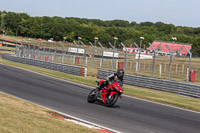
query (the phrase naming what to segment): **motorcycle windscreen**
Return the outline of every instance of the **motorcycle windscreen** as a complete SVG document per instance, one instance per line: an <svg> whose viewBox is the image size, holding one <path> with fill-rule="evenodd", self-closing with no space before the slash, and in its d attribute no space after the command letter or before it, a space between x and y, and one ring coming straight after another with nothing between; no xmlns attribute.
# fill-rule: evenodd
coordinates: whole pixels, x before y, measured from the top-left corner
<svg viewBox="0 0 200 133"><path fill-rule="evenodd" d="M119 86L122 87L123 87L123 85L121 81L122 80L117 80Z"/></svg>

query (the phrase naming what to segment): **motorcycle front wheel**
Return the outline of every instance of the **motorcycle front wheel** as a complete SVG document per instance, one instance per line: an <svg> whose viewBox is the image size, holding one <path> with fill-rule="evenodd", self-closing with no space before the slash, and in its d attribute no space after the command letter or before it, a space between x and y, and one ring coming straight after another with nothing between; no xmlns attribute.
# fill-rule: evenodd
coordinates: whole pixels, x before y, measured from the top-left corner
<svg viewBox="0 0 200 133"><path fill-rule="evenodd" d="M89 94L87 100L89 103L93 103L96 102L97 98L96 97L96 90L94 88Z"/></svg>
<svg viewBox="0 0 200 133"><path fill-rule="evenodd" d="M118 95L116 94L112 95L114 96L110 96L106 97L105 101L105 105L106 107L110 107L114 105L116 102L118 98Z"/></svg>

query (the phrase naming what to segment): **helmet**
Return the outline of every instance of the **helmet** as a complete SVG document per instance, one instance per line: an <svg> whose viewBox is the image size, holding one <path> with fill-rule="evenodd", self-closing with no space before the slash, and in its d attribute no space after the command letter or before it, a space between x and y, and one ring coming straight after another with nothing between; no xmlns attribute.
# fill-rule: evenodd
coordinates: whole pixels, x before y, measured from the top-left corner
<svg viewBox="0 0 200 133"><path fill-rule="evenodd" d="M124 75L124 70L123 69L119 69L118 68L117 73L118 78L122 78Z"/></svg>

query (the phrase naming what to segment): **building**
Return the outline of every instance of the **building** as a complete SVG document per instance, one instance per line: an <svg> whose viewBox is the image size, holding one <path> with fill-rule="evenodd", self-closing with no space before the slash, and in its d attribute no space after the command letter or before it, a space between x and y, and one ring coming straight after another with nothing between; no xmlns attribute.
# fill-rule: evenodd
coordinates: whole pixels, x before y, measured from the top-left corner
<svg viewBox="0 0 200 133"><path fill-rule="evenodd" d="M180 43L174 42L157 41L156 42L155 40L152 44L152 45L156 51L157 54L162 55L168 55L170 54L170 50L168 49L172 49L171 50L174 54L175 55L184 56L188 54L188 52L183 46L187 47L188 50L191 50L192 47L191 44ZM153 52L153 51L152 47L150 47L146 49L151 53Z"/></svg>

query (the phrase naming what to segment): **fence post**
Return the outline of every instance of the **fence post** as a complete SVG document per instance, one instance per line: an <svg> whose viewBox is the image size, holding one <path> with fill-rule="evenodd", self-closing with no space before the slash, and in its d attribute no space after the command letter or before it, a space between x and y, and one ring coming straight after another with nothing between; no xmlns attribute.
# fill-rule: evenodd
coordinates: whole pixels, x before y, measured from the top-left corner
<svg viewBox="0 0 200 133"><path fill-rule="evenodd" d="M112 71L113 73L114 65L114 47L109 41L109 44L113 50L112 65Z"/></svg>
<svg viewBox="0 0 200 133"><path fill-rule="evenodd" d="M138 62L136 62L136 73L137 75L138 67Z"/></svg>
<svg viewBox="0 0 200 133"><path fill-rule="evenodd" d="M86 53L86 45L81 41L82 46L83 44L84 50L84 55L83 62L83 66L85 66Z"/></svg>
<svg viewBox="0 0 200 133"><path fill-rule="evenodd" d="M104 48L101 44L100 42L97 43L101 46L102 50L102 55L101 66L101 70L103 67L103 58Z"/></svg>
<svg viewBox="0 0 200 133"><path fill-rule="evenodd" d="M190 71L188 67L187 69L186 80L188 83L190 75Z"/></svg>
<svg viewBox="0 0 200 133"><path fill-rule="evenodd" d="M182 64L182 75L184 72L184 64Z"/></svg>
<svg viewBox="0 0 200 133"><path fill-rule="evenodd" d="M76 58L76 56L72 56L73 64L76 64L75 60Z"/></svg>
<svg viewBox="0 0 200 133"><path fill-rule="evenodd" d="M16 47L15 51L15 55L18 57L19 57L20 49L18 48L20 48L18 44L16 42L15 47Z"/></svg>
<svg viewBox="0 0 200 133"><path fill-rule="evenodd" d="M31 54L30 58L33 59L33 43L32 46L30 44Z"/></svg>
<svg viewBox="0 0 200 133"><path fill-rule="evenodd" d="M93 48L93 50L92 55L93 53L92 58L92 69L94 66L94 46L90 41L89 43ZM96 39L95 42L96 43ZM95 44L95 45L96 45L97 44Z"/></svg>
<svg viewBox="0 0 200 133"><path fill-rule="evenodd" d="M190 56L189 57L189 66L188 64L189 71L190 73L191 67L191 62L192 54L188 49L186 46L183 46L187 51L188 52ZM189 81L189 77L190 75L189 73L187 83Z"/></svg>
<svg viewBox="0 0 200 133"><path fill-rule="evenodd" d="M118 67L118 60L116 60L116 70Z"/></svg>
<svg viewBox="0 0 200 133"><path fill-rule="evenodd" d="M27 44L28 45L27 49L28 47L27 51L28 49L28 57L30 60L30 53L31 55L30 50L30 46L31 45Z"/></svg>
<svg viewBox="0 0 200 133"><path fill-rule="evenodd" d="M170 79L171 68L172 64L172 52L170 55L170 61L169 68L168 79Z"/></svg>
<svg viewBox="0 0 200 133"><path fill-rule="evenodd" d="M165 47L166 46L170 52L170 62L169 66L168 79L170 79L171 68L172 64L172 60L173 52L166 43Z"/></svg>
<svg viewBox="0 0 200 133"><path fill-rule="evenodd" d="M38 49L37 56L38 54L38 59L40 59L40 50L41 42L40 41L38 45Z"/></svg>
<svg viewBox="0 0 200 133"><path fill-rule="evenodd" d="M43 49L42 53L43 51L42 55L42 59L44 59L45 54L44 56L45 50L45 46L46 45L42 44L43 48ZM49 46L49 53L50 51L50 44Z"/></svg>
<svg viewBox="0 0 200 133"><path fill-rule="evenodd" d="M50 60L50 56L51 56L51 60L53 63L53 55L51 53L51 43L49 46L49 53L47 50L47 55ZM45 55L45 48L44 46L43 55L44 57Z"/></svg>
<svg viewBox="0 0 200 133"><path fill-rule="evenodd" d="M159 64L159 72L161 78L162 72L162 64Z"/></svg>
<svg viewBox="0 0 200 133"><path fill-rule="evenodd" d="M54 42L55 47L54 52L54 62L56 62L56 57L57 49L56 42Z"/></svg>
<svg viewBox="0 0 200 133"><path fill-rule="evenodd" d="M76 60L78 57L78 49L79 45L75 43L77 42L73 41L76 46L77 49L76 54ZM76 62L75 63L76 65Z"/></svg>
<svg viewBox="0 0 200 133"><path fill-rule="evenodd" d="M25 55L25 46L21 41L20 43L20 47L21 45L20 49L20 53L19 57L24 57Z"/></svg>
<svg viewBox="0 0 200 133"><path fill-rule="evenodd" d="M120 44L124 47L122 48L125 48L126 51L125 56L124 67L124 71L126 71L126 67L127 59L127 49L123 43Z"/></svg>
<svg viewBox="0 0 200 133"><path fill-rule="evenodd" d="M64 46L64 40L63 43L59 43L62 45L62 52L61 61L63 64L64 60L64 53L65 55Z"/></svg>
<svg viewBox="0 0 200 133"><path fill-rule="evenodd" d="M149 43L149 44L153 50L154 53L153 60L152 73L152 78L154 76L155 64L156 52L155 48L152 46L153 45Z"/></svg>
<svg viewBox="0 0 200 133"><path fill-rule="evenodd" d="M30 53L29 46L28 44L24 44L25 46L25 50L24 54L25 52L24 57L25 55L28 59L29 57L29 53L30 55L29 51Z"/></svg>
<svg viewBox="0 0 200 133"><path fill-rule="evenodd" d="M139 69L138 70L139 66L140 56L141 45L141 41L140 44L140 49L138 46L134 41L134 45L138 48L136 49L139 49L138 61L136 63L137 67L136 65L136 75L138 75ZM136 55L135 54L135 56L136 56Z"/></svg>
<svg viewBox="0 0 200 133"><path fill-rule="evenodd" d="M37 54L36 47L36 43L34 46L34 54L36 60L37 58Z"/></svg>
<svg viewBox="0 0 200 133"><path fill-rule="evenodd" d="M66 52L68 55L68 64L70 64L71 56L71 51L69 45L69 44L66 40L67 46L67 48Z"/></svg>

